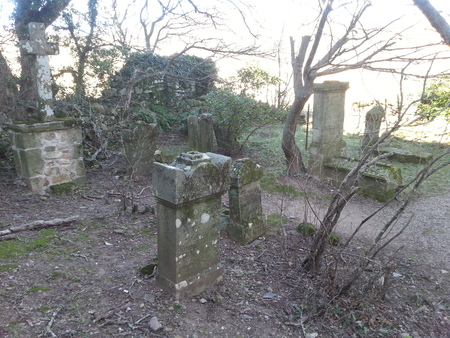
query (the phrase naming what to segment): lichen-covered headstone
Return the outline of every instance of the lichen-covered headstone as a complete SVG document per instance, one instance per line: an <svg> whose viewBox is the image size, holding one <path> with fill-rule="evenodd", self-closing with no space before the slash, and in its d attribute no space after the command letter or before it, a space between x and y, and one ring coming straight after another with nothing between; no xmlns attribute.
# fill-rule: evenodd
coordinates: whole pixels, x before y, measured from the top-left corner
<svg viewBox="0 0 450 338"><path fill-rule="evenodd" d="M52 107L53 96L52 91L51 73L48 55L59 54L59 48L57 43L48 43L45 36L45 25L41 23L32 22L28 24L30 40L20 41L20 47L24 54L34 55L35 88L36 98L36 104L38 120L43 121L50 120L54 117L54 113Z"/></svg>
<svg viewBox="0 0 450 338"><path fill-rule="evenodd" d="M206 152L211 152L213 145L213 123L211 114L202 114L198 115L188 116L188 132L189 150L193 151Z"/></svg>
<svg viewBox="0 0 450 338"><path fill-rule="evenodd" d="M367 112L365 120L365 127L364 136L362 142L362 146L361 148L363 152L365 152L378 141L379 137L380 129L382 121L385 116L385 111L383 107L379 105L375 106Z"/></svg>
<svg viewBox="0 0 450 338"><path fill-rule="evenodd" d="M230 237L243 244L251 242L266 232L267 228L265 217L262 212L260 180L263 175L263 170L261 166L247 158L235 161L232 166L230 177L229 204L230 206L230 222L227 230Z"/></svg>
<svg viewBox="0 0 450 338"><path fill-rule="evenodd" d="M221 195L228 190L231 159L225 156L210 153L188 152L177 157L175 161L170 165L154 162L153 181L154 193L157 200L158 252L158 272L156 277L160 286L178 299L183 296L193 296L221 281L223 277L219 254Z"/></svg>

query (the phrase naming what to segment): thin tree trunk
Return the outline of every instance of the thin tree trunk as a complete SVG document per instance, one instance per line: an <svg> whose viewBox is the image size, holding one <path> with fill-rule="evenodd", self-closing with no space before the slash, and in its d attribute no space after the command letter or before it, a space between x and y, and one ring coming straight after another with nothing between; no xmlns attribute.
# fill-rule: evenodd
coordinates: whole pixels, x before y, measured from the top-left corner
<svg viewBox="0 0 450 338"><path fill-rule="evenodd" d="M295 141L295 136L299 118L301 112L307 100L308 99L295 99L295 100L290 109L287 117L283 131L282 145L282 149L285 155L288 173L290 175L296 175L306 173L306 168L304 164L300 150Z"/></svg>

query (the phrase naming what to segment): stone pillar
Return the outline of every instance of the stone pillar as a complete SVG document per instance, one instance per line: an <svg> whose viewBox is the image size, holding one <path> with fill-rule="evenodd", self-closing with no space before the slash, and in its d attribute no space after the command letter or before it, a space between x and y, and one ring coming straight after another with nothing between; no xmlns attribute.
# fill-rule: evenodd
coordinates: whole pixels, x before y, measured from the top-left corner
<svg viewBox="0 0 450 338"><path fill-rule="evenodd" d="M211 114L199 114L201 115L189 116L188 119L188 130L189 146L189 150L194 151L204 152L208 152L212 151L213 143L213 123Z"/></svg>
<svg viewBox="0 0 450 338"><path fill-rule="evenodd" d="M153 170L154 156L156 149L155 139L157 135L157 124L137 123L131 126L130 128L123 131L123 139L127 164L126 172L133 178L137 178L137 177L150 174Z"/></svg>
<svg viewBox="0 0 450 338"><path fill-rule="evenodd" d="M262 212L260 180L263 175L263 168L259 165L247 158L238 160L232 165L230 177L229 203L230 207L230 222L228 226L228 235L235 240L242 244L246 244L251 242L266 232L267 228L266 220Z"/></svg>
<svg viewBox="0 0 450 338"><path fill-rule="evenodd" d="M70 182L77 183L85 183L85 172L83 160L82 141L82 132L81 130L82 120L68 118L63 120L57 120L49 122L35 123L21 123L13 124L8 126L13 152L16 171L20 179L24 181L30 190L37 193L44 193L52 186Z"/></svg>
<svg viewBox="0 0 450 338"><path fill-rule="evenodd" d="M156 277L160 286L176 298L195 295L221 281L223 277L223 271L220 264L219 253L221 202L221 195L228 190L231 161L229 157L210 153L188 152L177 157L171 165L167 165L159 163L154 163L153 180L154 193L157 200L158 256L158 272Z"/></svg>
<svg viewBox="0 0 450 338"><path fill-rule="evenodd" d="M367 150L366 149L374 145L378 141L379 137L380 129L382 121L385 117L385 112L382 106L378 105L375 106L367 112L365 120L365 127L364 136L362 141L362 145L361 149L363 153Z"/></svg>
<svg viewBox="0 0 450 338"><path fill-rule="evenodd" d="M335 157L339 157L345 145L342 137L345 113L345 93L349 86L348 82L330 81L325 81L324 83L318 84L314 84L314 104L313 108L312 141L309 156L309 172L314 176L322 178L323 172L323 164Z"/></svg>

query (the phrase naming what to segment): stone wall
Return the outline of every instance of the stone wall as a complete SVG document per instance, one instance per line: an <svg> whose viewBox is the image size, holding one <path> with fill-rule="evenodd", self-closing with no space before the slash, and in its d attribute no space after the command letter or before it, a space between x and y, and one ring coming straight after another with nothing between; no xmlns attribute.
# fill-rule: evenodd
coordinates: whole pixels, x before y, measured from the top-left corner
<svg viewBox="0 0 450 338"><path fill-rule="evenodd" d="M40 193L44 193L52 186L70 182L79 183L85 183L85 172L83 160L82 143L81 120L75 119L66 119L51 122L33 123L20 123L9 125L8 128L10 135L16 170L18 177L23 180L32 192Z"/></svg>

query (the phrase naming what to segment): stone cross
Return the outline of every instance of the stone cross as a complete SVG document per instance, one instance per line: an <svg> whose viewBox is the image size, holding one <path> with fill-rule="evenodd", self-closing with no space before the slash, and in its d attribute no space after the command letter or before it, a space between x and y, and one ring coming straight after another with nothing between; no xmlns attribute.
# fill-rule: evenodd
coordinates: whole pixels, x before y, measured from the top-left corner
<svg viewBox="0 0 450 338"><path fill-rule="evenodd" d="M34 62L36 103L38 116L39 120L43 121L52 119L54 115L52 107L52 102L53 98L51 84L51 73L48 55L54 55L59 53L59 48L57 43L53 43L47 42L45 35L45 25L41 23L32 22L28 24L30 40L20 41L20 48L24 54L34 55Z"/></svg>

